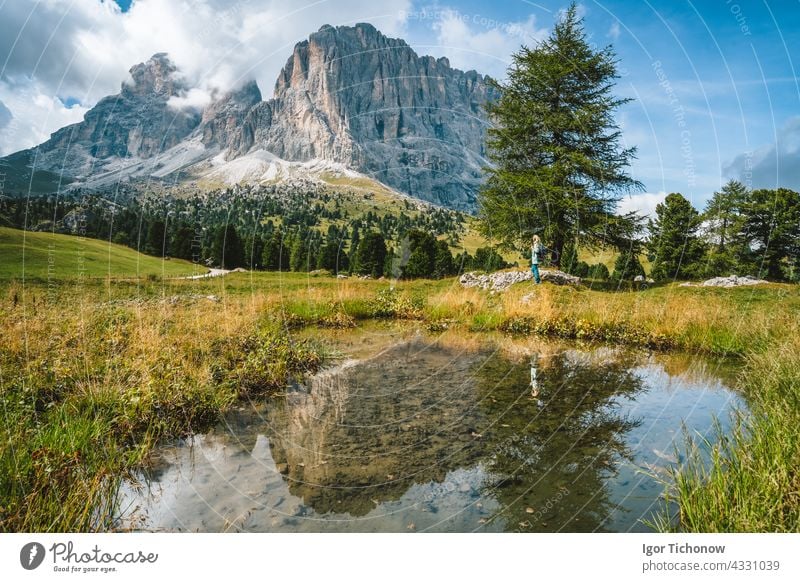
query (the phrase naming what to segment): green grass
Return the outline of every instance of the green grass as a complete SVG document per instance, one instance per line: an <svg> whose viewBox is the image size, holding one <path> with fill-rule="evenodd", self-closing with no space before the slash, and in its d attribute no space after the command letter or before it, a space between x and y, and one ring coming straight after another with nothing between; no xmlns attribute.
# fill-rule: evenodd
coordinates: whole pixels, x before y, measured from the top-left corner
<svg viewBox="0 0 800 582"><path fill-rule="evenodd" d="M219 311L219 305L152 302L123 303L102 301L104 283L89 281L79 300L70 286L58 287L59 299L38 304L36 318L4 298L0 303L3 340L0 351L0 532L39 531L93 531L113 529L114 495L124 474L138 466L159 441L207 429L239 398L254 398L284 386L290 378L318 370L325 354L310 340L289 339L278 321L268 317L254 318L251 311L227 314L223 325L207 325ZM32 334L36 341L26 346L25 335Z"/></svg>
<svg viewBox="0 0 800 582"><path fill-rule="evenodd" d="M800 347L800 341L796 336L792 340L777 343L767 350L749 357L742 381L748 393L750 409L749 414L741 414L733 431L727 435L719 430L714 444L687 434L690 453L687 460L673 473L674 481L666 486L679 508L676 516L665 512L656 523L657 528L668 531L709 532L800 532L800 362L797 357ZM711 464L705 461L710 454Z"/></svg>
<svg viewBox="0 0 800 582"><path fill-rule="evenodd" d="M0 227L0 279L73 279L79 277L145 277L151 275L167 277L182 276L203 273L206 269L186 261L174 259L164 260L143 254L124 246L98 240L67 235L38 232L27 232L15 229Z"/></svg>
<svg viewBox="0 0 800 582"><path fill-rule="evenodd" d="M404 281L340 279L320 274L249 272L202 280L168 279L88 278L83 285L56 285L51 293L39 293L46 283L33 279L21 294L19 281L0 278L0 408L0 531L88 531L110 527L113 508L107 503L124 472L135 468L160 440L203 429L240 398L251 398L281 387L287 377L316 370L324 359L324 348L300 342L288 331L321 327L346 329L375 318L416 321L414 325L461 334L488 332L573 338L738 356L748 361L748 374L742 378L754 414L715 450L713 467L688 461L672 492L680 507L680 515L664 517L661 527L691 531L797 531L800 454L800 365L795 354L800 353L800 287L776 285L731 289L655 286L642 292L520 284L499 295L459 286L457 279Z"/></svg>

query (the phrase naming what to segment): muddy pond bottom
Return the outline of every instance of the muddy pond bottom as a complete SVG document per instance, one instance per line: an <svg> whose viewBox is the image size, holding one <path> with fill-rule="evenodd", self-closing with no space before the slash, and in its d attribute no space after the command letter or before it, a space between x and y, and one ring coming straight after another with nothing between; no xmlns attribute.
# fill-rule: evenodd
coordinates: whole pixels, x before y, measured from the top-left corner
<svg viewBox="0 0 800 582"><path fill-rule="evenodd" d="M663 493L670 468L682 460L686 433L716 440L715 417L724 432L732 422L732 409L744 409L744 403L731 387L731 370L721 363L685 355L658 355L605 347L579 348L547 343L432 337L404 330L361 334L340 342L340 348L359 359L348 359L278 396L239 407L211 432L157 449L151 468L123 485L120 495L120 528L153 531L360 532L453 531L585 532L604 531L650 531L647 522L664 509Z"/></svg>

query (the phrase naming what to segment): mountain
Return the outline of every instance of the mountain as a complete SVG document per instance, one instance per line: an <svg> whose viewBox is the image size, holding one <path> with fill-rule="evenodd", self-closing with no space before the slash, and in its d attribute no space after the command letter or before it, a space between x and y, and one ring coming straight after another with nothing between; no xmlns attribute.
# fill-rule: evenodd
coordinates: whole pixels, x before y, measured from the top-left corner
<svg viewBox="0 0 800 582"><path fill-rule="evenodd" d="M42 184L55 181L93 188L108 187L120 181L161 179L224 183L276 181L291 177L332 173L371 178L408 195L454 208L472 209L484 164L484 137L488 122L482 105L496 96L487 78L473 71L465 72L452 68L446 58L420 57L403 40L388 38L368 23L349 27L325 26L297 45L277 78L273 98L265 101L254 81L218 97L202 111L175 106L191 90L165 54L158 54L131 69L131 82L123 84L119 94L102 99L79 123L61 129L42 145L0 160L9 171L28 171L22 183L27 187L33 167L39 172Z"/></svg>

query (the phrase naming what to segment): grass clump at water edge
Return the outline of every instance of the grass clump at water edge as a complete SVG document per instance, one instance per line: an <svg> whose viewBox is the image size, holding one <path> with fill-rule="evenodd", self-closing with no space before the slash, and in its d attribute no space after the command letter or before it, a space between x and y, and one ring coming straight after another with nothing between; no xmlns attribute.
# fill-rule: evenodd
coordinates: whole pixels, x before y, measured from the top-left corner
<svg viewBox="0 0 800 582"><path fill-rule="evenodd" d="M175 336L186 332L179 326L163 326L164 321L122 317L114 309L115 331L93 336L93 353L70 352L55 356L42 345L26 351L24 342L10 341L0 349L0 408L4 417L0 442L0 531L102 531L113 527L115 493L126 473L136 468L158 442L209 428L238 398L259 396L280 388L290 379L318 369L324 358L323 350L306 339L297 341L270 322L240 336L219 328L193 339L191 349ZM67 318L51 336L74 347L87 327ZM155 340L149 347L124 336L139 336L144 333Z"/></svg>
<svg viewBox="0 0 800 582"><path fill-rule="evenodd" d="M655 524L662 531L716 532L800 532L800 360L796 357L800 350L800 339L795 337L764 352L749 356L744 376L749 396L750 412L737 414L735 426L726 434L718 430L714 444L689 436L689 453L685 462L674 471L674 482L668 488L670 499L677 502L678 514L663 513Z"/></svg>

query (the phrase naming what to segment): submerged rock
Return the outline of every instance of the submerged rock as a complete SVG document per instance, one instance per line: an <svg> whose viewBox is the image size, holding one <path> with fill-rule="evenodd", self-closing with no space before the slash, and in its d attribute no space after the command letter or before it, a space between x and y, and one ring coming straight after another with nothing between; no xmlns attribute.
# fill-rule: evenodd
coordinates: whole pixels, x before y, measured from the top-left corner
<svg viewBox="0 0 800 582"><path fill-rule="evenodd" d="M493 291L504 291L514 284L526 281L530 281L534 278L530 271L504 271L490 274L479 274L472 272L463 274L459 281L463 287L476 287ZM559 270L540 270L540 277L543 282L550 282L555 284L564 285L570 284L575 285L582 283L580 278L569 274Z"/></svg>

